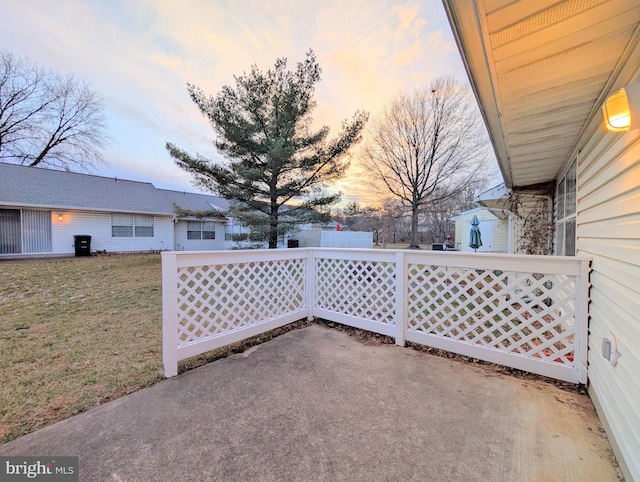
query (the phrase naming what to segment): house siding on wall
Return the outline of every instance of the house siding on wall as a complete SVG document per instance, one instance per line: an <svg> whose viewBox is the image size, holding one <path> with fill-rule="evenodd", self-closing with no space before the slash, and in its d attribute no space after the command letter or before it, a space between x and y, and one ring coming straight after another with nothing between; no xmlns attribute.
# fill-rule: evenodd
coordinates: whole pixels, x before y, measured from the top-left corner
<svg viewBox="0 0 640 482"><path fill-rule="evenodd" d="M215 222L215 239L188 239L187 233L188 221L182 220L175 224L175 245L174 249L180 251L218 250L222 250L225 249L225 225L221 222Z"/></svg>
<svg viewBox="0 0 640 482"><path fill-rule="evenodd" d="M154 237L112 237L112 229L111 213L79 211L53 210L52 215L52 252L58 254L74 254L74 235L91 235L91 251L97 251L104 250L110 252L130 252L164 250L173 250L173 224L171 216L154 216ZM62 220L58 219L62 215Z"/></svg>
<svg viewBox="0 0 640 482"><path fill-rule="evenodd" d="M601 129L585 143L578 157L577 224L577 254L592 258L591 286L589 367L590 393L604 422L609 428L610 439L622 456L622 460L635 480L640 480L640 344L640 225L640 130L625 133L606 133ZM615 336L620 356L616 366L612 366L601 354L603 337Z"/></svg>
<svg viewBox="0 0 640 482"><path fill-rule="evenodd" d="M91 251L130 252L182 249L195 250L225 249L225 212L229 204L227 200L211 195L157 189L149 183L8 164L0 162L0 257L11 257L27 255L65 255L75 253L74 235L91 235ZM185 211L215 211L212 219L206 221L215 224L215 239L187 240L187 217L174 225L178 209ZM174 241L177 234L180 246Z"/></svg>

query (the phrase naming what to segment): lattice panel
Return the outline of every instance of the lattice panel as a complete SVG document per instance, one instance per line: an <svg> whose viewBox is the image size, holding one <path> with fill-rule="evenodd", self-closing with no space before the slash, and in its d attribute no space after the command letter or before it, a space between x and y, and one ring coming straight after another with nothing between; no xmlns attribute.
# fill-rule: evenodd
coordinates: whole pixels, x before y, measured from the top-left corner
<svg viewBox="0 0 640 482"><path fill-rule="evenodd" d="M182 268L178 270L178 345L182 346L195 341L217 336L258 323L269 321L276 317L306 308L305 281L305 260L300 259L293 260L267 261Z"/></svg>
<svg viewBox="0 0 640 482"><path fill-rule="evenodd" d="M395 274L395 264L382 262L319 258L316 262L316 307L330 311L368 320L390 324L394 324Z"/></svg>
<svg viewBox="0 0 640 482"><path fill-rule="evenodd" d="M575 278L563 275L547 275L535 273L506 272L495 270L468 269L422 265L410 265L408 269L408 330L423 332L489 348L555 363L562 363L573 367L574 353L574 308Z"/></svg>

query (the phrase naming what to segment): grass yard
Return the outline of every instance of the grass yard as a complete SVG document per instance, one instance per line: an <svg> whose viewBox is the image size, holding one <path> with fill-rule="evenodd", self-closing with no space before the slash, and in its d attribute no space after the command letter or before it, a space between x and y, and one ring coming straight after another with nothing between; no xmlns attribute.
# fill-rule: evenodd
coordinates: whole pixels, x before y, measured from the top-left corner
<svg viewBox="0 0 640 482"><path fill-rule="evenodd" d="M0 287L0 440L4 442L161 380L162 373L161 346L161 257L157 255L128 255L56 260L0 263L0 273L3 281Z"/></svg>
<svg viewBox="0 0 640 482"><path fill-rule="evenodd" d="M18 262L0 261L0 437L0 442L6 442L157 382L163 379L162 351L161 258L159 254L140 254L52 260ZM180 362L180 372L190 369L258 344L308 323L304 320Z"/></svg>

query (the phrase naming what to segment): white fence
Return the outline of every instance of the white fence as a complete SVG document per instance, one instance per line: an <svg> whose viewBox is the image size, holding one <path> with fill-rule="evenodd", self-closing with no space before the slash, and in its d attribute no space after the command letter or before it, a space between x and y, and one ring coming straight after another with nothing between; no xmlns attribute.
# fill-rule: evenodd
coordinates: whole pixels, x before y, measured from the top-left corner
<svg viewBox="0 0 640 482"><path fill-rule="evenodd" d="M373 232L345 231L328 231L317 229L311 230L303 230L295 234L294 239L298 239L300 248L320 247L343 248L373 248Z"/></svg>
<svg viewBox="0 0 640 482"><path fill-rule="evenodd" d="M317 317L395 337L397 345L414 342L575 383L586 383L587 372L588 260L574 258L471 253L308 248L302 249L204 252L163 252L163 353L166 377L176 376L178 361L258 334L301 319Z"/></svg>

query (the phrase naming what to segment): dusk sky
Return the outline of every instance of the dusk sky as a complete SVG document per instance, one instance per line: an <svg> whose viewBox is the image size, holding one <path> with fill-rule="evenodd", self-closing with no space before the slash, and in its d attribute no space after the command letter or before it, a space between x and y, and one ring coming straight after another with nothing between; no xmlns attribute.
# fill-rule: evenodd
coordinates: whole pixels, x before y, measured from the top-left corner
<svg viewBox="0 0 640 482"><path fill-rule="evenodd" d="M110 144L103 152L106 164L98 167L91 173L153 183L157 187L195 192L190 175L178 168L164 148L168 140L189 152L220 160L213 144L213 131L186 93L186 82L196 84L208 94L216 94L224 84L234 84L233 76L248 71L253 63L266 71L278 57L286 57L292 69L312 47L324 72L316 93L315 126L329 125L334 136L342 122L360 108L375 116L395 95L428 85L433 78L449 73L464 83L468 82L440 0L370 0L328 1L282 0L278 1L166 0L22 0L3 3L0 19L0 47L64 74L72 73L104 97ZM372 201L370 188L362 183L357 158L346 178L334 187L344 193L343 201Z"/></svg>

